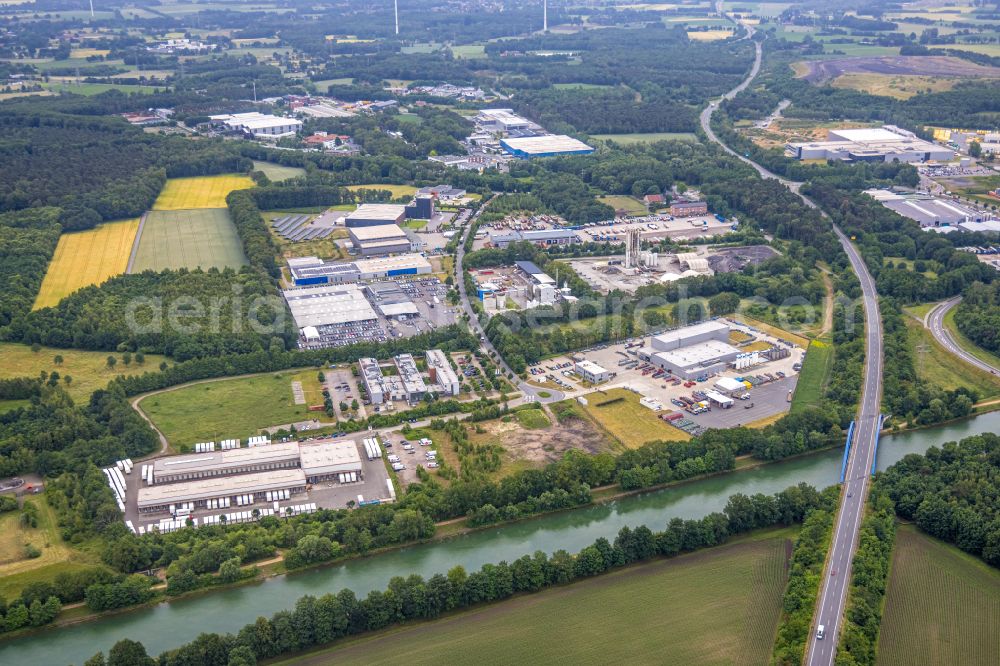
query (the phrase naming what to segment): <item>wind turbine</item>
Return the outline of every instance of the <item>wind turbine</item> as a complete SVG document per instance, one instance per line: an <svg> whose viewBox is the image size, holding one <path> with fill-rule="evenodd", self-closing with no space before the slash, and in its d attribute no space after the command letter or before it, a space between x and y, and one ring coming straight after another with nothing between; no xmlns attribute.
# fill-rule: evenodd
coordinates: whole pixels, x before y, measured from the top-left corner
<svg viewBox="0 0 1000 666"><path fill-rule="evenodd" d="M394 8L395 30L395 35L398 36L399 34L399 25L398 4L398 0L394 0Z"/></svg>
<svg viewBox="0 0 1000 666"><path fill-rule="evenodd" d="M90 0L90 15L93 19L95 15L94 11L93 0Z"/></svg>
<svg viewBox="0 0 1000 666"><path fill-rule="evenodd" d="M543 0L543 32L548 32L547 13L547 0Z"/></svg>

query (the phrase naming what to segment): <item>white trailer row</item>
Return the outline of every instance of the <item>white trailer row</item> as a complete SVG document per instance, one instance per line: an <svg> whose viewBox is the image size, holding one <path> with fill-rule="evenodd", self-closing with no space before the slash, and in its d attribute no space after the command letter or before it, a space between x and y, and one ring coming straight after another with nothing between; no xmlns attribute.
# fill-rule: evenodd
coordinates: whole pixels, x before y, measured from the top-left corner
<svg viewBox="0 0 1000 666"><path fill-rule="evenodd" d="M254 504L254 494L245 494L243 495L237 495L236 500L237 506L243 506L250 505Z"/></svg>
<svg viewBox="0 0 1000 666"><path fill-rule="evenodd" d="M126 474L130 474L133 466L132 460L128 459L124 459L116 462L115 466Z"/></svg>
<svg viewBox="0 0 1000 666"><path fill-rule="evenodd" d="M361 479L359 473L355 472L347 472L338 474L338 479L340 483L352 483L356 482Z"/></svg>
<svg viewBox="0 0 1000 666"><path fill-rule="evenodd" d="M194 510L194 506L193 502L184 502L186 503L171 504L168 511L176 517L183 515L189 515Z"/></svg>
<svg viewBox="0 0 1000 666"><path fill-rule="evenodd" d="M290 499L291 491L287 489L272 491L266 491L266 501L270 502Z"/></svg>
<svg viewBox="0 0 1000 666"><path fill-rule="evenodd" d="M260 446L265 446L270 444L271 440L266 436L253 436L248 439L248 447L252 448Z"/></svg>
<svg viewBox="0 0 1000 666"><path fill-rule="evenodd" d="M126 486L125 479L121 468L116 466L107 468L102 470L107 478L109 486L113 493L120 511L125 512Z"/></svg>
<svg viewBox="0 0 1000 666"><path fill-rule="evenodd" d="M291 515L300 515L313 513L317 511L317 505L314 503L307 503L305 504L288 506L281 510L282 515L289 515L289 509Z"/></svg>
<svg viewBox="0 0 1000 666"><path fill-rule="evenodd" d="M201 443L196 443L194 446L195 453L206 453L215 451L215 442L203 442Z"/></svg>
<svg viewBox="0 0 1000 666"><path fill-rule="evenodd" d="M231 505L231 501L230 497L224 497L220 498L208 499L206 502L206 506L208 509L212 509L229 508Z"/></svg>
<svg viewBox="0 0 1000 666"><path fill-rule="evenodd" d="M239 439L228 439L220 441L220 450L224 451L236 449L240 448L241 444Z"/></svg>
<svg viewBox="0 0 1000 666"><path fill-rule="evenodd" d="M212 525L231 524L254 522L264 517L276 515L273 509L267 508L258 509L256 514L252 511L239 511L230 513L206 516L202 518L202 525ZM222 520L222 516L225 516L225 521Z"/></svg>
<svg viewBox="0 0 1000 666"><path fill-rule="evenodd" d="M363 439L363 442L368 460L371 461L382 457L382 450L379 441L377 437L372 437Z"/></svg>
<svg viewBox="0 0 1000 666"><path fill-rule="evenodd" d="M128 529L134 534L138 534L138 532L135 527L131 520L126 520L125 523Z"/></svg>
<svg viewBox="0 0 1000 666"><path fill-rule="evenodd" d="M390 497L393 502L396 500L396 492L392 481L389 477L386 480L387 487Z"/></svg>

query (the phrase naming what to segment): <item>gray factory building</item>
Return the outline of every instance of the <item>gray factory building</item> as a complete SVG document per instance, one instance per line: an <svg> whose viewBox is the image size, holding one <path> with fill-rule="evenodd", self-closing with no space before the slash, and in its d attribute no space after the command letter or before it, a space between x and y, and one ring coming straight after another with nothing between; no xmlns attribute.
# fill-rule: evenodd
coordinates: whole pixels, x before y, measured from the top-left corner
<svg viewBox="0 0 1000 666"><path fill-rule="evenodd" d="M720 373L740 355L740 350L729 343L730 328L726 324L715 321L709 321L667 332L652 338L650 346L641 348L638 353L640 358L669 371L676 376L688 380L707 375Z"/></svg>

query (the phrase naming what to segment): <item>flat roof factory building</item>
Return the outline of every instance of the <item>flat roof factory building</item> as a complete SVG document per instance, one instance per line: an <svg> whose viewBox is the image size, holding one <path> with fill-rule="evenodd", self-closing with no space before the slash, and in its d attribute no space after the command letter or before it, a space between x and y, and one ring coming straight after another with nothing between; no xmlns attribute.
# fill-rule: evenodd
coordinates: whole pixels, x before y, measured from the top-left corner
<svg viewBox="0 0 1000 666"><path fill-rule="evenodd" d="M305 257L288 259L287 263L294 283L298 286L325 284L342 284L401 276L427 274L432 273L432 268L428 260L420 254L411 253L388 257L361 259L353 262L325 262L317 257Z"/></svg>
<svg viewBox="0 0 1000 666"><path fill-rule="evenodd" d="M902 194L883 189L871 189L864 192L886 207L905 217L917 221L922 228L958 227L964 223L976 223L988 220L992 217L988 213L979 211L956 202L925 194L914 193Z"/></svg>
<svg viewBox="0 0 1000 666"><path fill-rule="evenodd" d="M357 251L364 256L380 255L402 253L409 253L412 249L412 244L406 233L396 223L372 226L357 226L348 228L348 233L352 243Z"/></svg>
<svg viewBox="0 0 1000 666"><path fill-rule="evenodd" d="M515 157L530 158L589 154L594 152L594 148L574 138L564 135L544 135L544 136L509 138L501 139L500 144L504 150Z"/></svg>
<svg viewBox="0 0 1000 666"><path fill-rule="evenodd" d="M708 321L664 333L651 339L651 346L642 348L639 353L641 357L681 378L691 380L703 375L720 373L741 354L740 350L729 343L730 328L725 324L715 321Z"/></svg>
<svg viewBox="0 0 1000 666"><path fill-rule="evenodd" d="M882 162L892 162L897 160L901 162L949 161L955 159L955 151L921 139L910 132L893 127L888 126L881 128L865 128L828 130L828 141L788 143L785 151L799 160L816 159L827 159L847 161Z"/></svg>
<svg viewBox="0 0 1000 666"><path fill-rule="evenodd" d="M298 288L282 291L298 329L335 324L343 324L375 320L379 318L359 286L351 284L325 285Z"/></svg>
<svg viewBox="0 0 1000 666"><path fill-rule="evenodd" d="M300 130L303 124L300 120L293 118L280 117L268 114L262 114L258 112L248 112L250 113L224 114L210 116L211 122L221 124L230 130L239 131L258 137L277 137L293 135Z"/></svg>
<svg viewBox="0 0 1000 666"><path fill-rule="evenodd" d="M525 241L541 246L572 244L580 241L576 231L570 229L545 229L541 230L514 231L489 234L490 245L503 249L513 243Z"/></svg>
<svg viewBox="0 0 1000 666"><path fill-rule="evenodd" d="M406 207L402 205L390 204L362 204L354 211L345 216L345 224L348 228L394 224L402 224L406 218Z"/></svg>
<svg viewBox="0 0 1000 666"><path fill-rule="evenodd" d="M209 453L155 459L152 464L151 485L147 482L138 488L137 509L143 513L166 511L173 505L189 503L195 507L205 507L210 500L224 500L227 507L231 498L251 496L255 500L265 500L268 492L287 491L288 496L304 492L308 483L337 478L342 473L362 474L362 463L356 442L347 440L312 443L278 443L250 448L241 448Z"/></svg>
<svg viewBox="0 0 1000 666"><path fill-rule="evenodd" d="M457 374L450 364L447 355L441 350L428 350L425 354L425 358L431 382L439 386L445 395L456 396L460 394L461 389L459 379Z"/></svg>
<svg viewBox="0 0 1000 666"><path fill-rule="evenodd" d="M481 109L475 119L475 121L481 128L495 131L506 132L525 130L536 127L534 123L513 113L513 110L508 108L499 108L497 109Z"/></svg>

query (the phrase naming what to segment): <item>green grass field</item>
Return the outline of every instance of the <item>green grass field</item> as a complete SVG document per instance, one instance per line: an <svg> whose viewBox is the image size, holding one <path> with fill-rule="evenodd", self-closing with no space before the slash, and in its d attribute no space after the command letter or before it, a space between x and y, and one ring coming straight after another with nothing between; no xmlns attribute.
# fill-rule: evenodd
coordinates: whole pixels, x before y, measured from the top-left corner
<svg viewBox="0 0 1000 666"><path fill-rule="evenodd" d="M813 341L808 348L796 386L790 410L792 414L801 411L807 407L816 405L822 396L828 381L834 358L834 348L831 344L820 341Z"/></svg>
<svg viewBox="0 0 1000 666"><path fill-rule="evenodd" d="M446 664L455 665L556 663L582 666L612 663L630 664L743 665L767 663L777 625L785 581L786 543L791 530L762 532L739 542L667 560L658 560L542 592L468 610L433 621L411 623L287 660L283 665L316 666L328 664Z"/></svg>
<svg viewBox="0 0 1000 666"><path fill-rule="evenodd" d="M667 424L656 416L654 412L639 403L639 396L629 390L617 388L603 392L587 394L588 405L583 408L585 413L601 427L628 448L636 448L650 441L685 441L691 438L688 434ZM601 407L599 403L620 398L624 400Z"/></svg>
<svg viewBox="0 0 1000 666"><path fill-rule="evenodd" d="M881 666L908 666L912 664L960 664L967 666L995 664L1000 649L1000 572L954 547L920 533L913 525L903 525L898 528L887 589L885 607L877 650L877 663Z"/></svg>
<svg viewBox="0 0 1000 666"><path fill-rule="evenodd" d="M227 438L243 438L256 434L262 428L292 423L326 416L321 412L309 412L306 405L295 405L290 384L298 373L290 371L279 373L194 384L174 390L148 396L138 404L175 448L204 441L217 441Z"/></svg>
<svg viewBox="0 0 1000 666"><path fill-rule="evenodd" d="M60 93L73 94L85 96L94 96L112 90L118 91L127 95L134 94L141 94L145 95L168 90L169 86L128 85L124 84L82 83L52 82L44 82L40 84L44 89Z"/></svg>
<svg viewBox="0 0 1000 666"><path fill-rule="evenodd" d="M914 362L918 377L922 380L948 390L964 387L976 391L982 400L1000 396L1000 378L970 365L959 359L940 346L930 333L920 322L908 317L906 321L909 345L913 353Z"/></svg>
<svg viewBox="0 0 1000 666"><path fill-rule="evenodd" d="M361 185L353 185L347 186L347 189L354 191L365 190L387 190L391 192L393 198L406 197L410 197L417 191L416 187L409 185L385 184L363 184Z"/></svg>
<svg viewBox="0 0 1000 666"><path fill-rule="evenodd" d="M238 268L247 263L239 237L226 209L207 208L192 210L155 210L149 212L142 233L132 272L137 273L147 270L159 271L167 269L229 267Z"/></svg>
<svg viewBox="0 0 1000 666"><path fill-rule="evenodd" d="M631 196L615 195L600 196L596 199L600 202L610 206L616 210L625 210L628 215L644 215L648 212L645 204L641 201Z"/></svg>
<svg viewBox="0 0 1000 666"><path fill-rule="evenodd" d="M521 426L528 429L543 429L551 426L551 422L545 413L540 409L522 409L514 413Z"/></svg>
<svg viewBox="0 0 1000 666"><path fill-rule="evenodd" d="M35 505L38 510L38 525L34 528L21 526L19 522L21 511L8 512L0 516L0 598L9 600L18 595L25 586L36 581L51 581L60 572L76 569L92 568L100 560L88 549L81 550L68 545L61 539L55 513L45 500L44 495L36 495L24 500ZM25 558L24 547L28 542L41 551L41 556L31 559Z"/></svg>
<svg viewBox="0 0 1000 666"><path fill-rule="evenodd" d="M630 145L638 143L648 143L660 141L680 141L697 142L697 137L694 133L678 132L680 133L662 132L659 133L606 134L594 135L591 138L604 141L614 141L622 145Z"/></svg>
<svg viewBox="0 0 1000 666"><path fill-rule="evenodd" d="M108 369L106 362L108 352L86 351L42 347L34 353L28 345L0 342L0 378L23 377L27 376L36 377L43 371L49 373L56 371L64 378L67 374L73 378L67 389L71 397L77 402L86 401L94 391L105 387L116 376L142 374L149 371L156 371L165 357L152 354L145 356L143 365L133 361L128 367L123 363L120 354L112 354L118 359L114 369ZM59 354L63 359L62 364L56 364L53 358Z"/></svg>
<svg viewBox="0 0 1000 666"><path fill-rule="evenodd" d="M552 85L553 88L559 90L593 90L614 88L615 86L604 84L598 84L569 82L571 83L556 83Z"/></svg>
<svg viewBox="0 0 1000 666"><path fill-rule="evenodd" d="M272 182L278 182L305 175L305 169L298 167L289 167L270 162L255 160L253 163L255 171L262 171Z"/></svg>
<svg viewBox="0 0 1000 666"><path fill-rule="evenodd" d="M467 45L451 46L452 55L457 59L473 59L484 58L486 57L484 45L471 44Z"/></svg>

